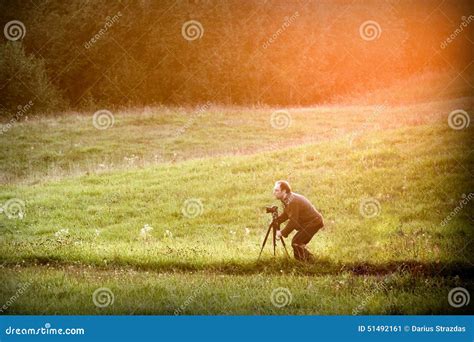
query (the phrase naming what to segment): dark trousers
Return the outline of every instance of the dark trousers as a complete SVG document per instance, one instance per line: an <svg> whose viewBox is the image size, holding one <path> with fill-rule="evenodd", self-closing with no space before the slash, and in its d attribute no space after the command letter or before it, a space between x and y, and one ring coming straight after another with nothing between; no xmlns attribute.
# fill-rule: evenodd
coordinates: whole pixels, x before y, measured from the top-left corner
<svg viewBox="0 0 474 342"><path fill-rule="evenodd" d="M296 260L306 261L312 259L313 255L307 250L305 245L310 242L310 241L319 229L302 229L296 233L292 239L292 247L294 252L294 256Z"/></svg>

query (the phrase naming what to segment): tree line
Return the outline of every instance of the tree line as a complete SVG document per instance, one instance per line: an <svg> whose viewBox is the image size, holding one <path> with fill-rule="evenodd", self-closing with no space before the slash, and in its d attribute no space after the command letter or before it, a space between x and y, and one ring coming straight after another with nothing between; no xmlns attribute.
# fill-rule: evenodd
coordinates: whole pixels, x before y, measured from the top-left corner
<svg viewBox="0 0 474 342"><path fill-rule="evenodd" d="M144 0L55 2L57 1L4 1L0 6L4 35L0 48L1 112L10 116L32 101L34 111L42 111L164 104L191 104L214 103L246 105L262 104L277 105L304 105L329 102L338 97L385 87L395 82L423 72L462 68L473 58L466 38L472 38L472 29L469 25L473 6L469 1L447 2L437 9L438 1L417 2L413 1L268 1L260 0L238 1L160 1ZM451 44L446 43L454 31L456 35Z"/></svg>

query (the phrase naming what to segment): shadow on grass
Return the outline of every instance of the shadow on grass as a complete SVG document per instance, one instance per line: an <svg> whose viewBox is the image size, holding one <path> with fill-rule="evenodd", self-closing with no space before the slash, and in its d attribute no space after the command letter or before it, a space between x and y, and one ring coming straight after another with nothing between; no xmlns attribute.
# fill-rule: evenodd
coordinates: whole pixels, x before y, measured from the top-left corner
<svg viewBox="0 0 474 342"><path fill-rule="evenodd" d="M86 263L72 260L66 260L56 257L43 257L37 256L25 259L21 264L9 261L1 261L1 265L5 267L20 266L48 266L53 267L70 266L79 267L92 266L99 270L111 270L119 268L128 268L156 272L205 272L230 275L269 274L320 275L336 275L349 272L355 275L385 275L395 273L408 273L419 276L458 276L464 279L474 279L474 264L467 262L452 262L448 263L424 262L409 260L394 261L383 263L356 262L352 263L340 263L327 258L318 258L313 262L307 263L285 258L268 258L257 261L244 261L224 260L212 262L183 260L165 260L141 262L138 260L117 258L110 261L105 265L99 261Z"/></svg>

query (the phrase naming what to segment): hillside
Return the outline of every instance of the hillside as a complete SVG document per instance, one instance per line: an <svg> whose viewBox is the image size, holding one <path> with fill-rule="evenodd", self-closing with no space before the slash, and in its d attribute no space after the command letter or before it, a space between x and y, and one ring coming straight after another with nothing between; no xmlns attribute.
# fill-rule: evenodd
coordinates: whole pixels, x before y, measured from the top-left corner
<svg viewBox="0 0 474 342"><path fill-rule="evenodd" d="M8 219L2 215L1 255L3 286L0 295L3 301L12 296L18 283L26 282L34 289L10 306L10 313L102 313L171 314L199 288L184 313L351 314L368 296L370 304L357 311L361 313L454 313L446 301L447 292L455 285L472 286L473 225L472 200L443 223L463 199L471 198L465 189L473 189L472 125L462 130L452 130L440 112L431 113L426 106L389 109L377 118L386 128L359 130L362 120L357 114L368 109L357 108L342 119L325 108L290 111L293 125L286 131L266 128L268 118L248 110L226 113L201 121L181 137L183 145L175 145L184 159L139 167L118 168L81 176L71 174L55 179L46 178L33 184L13 183L2 185L0 203L14 197L25 202L24 219ZM35 147L32 157L41 159L50 146L64 146L89 134L96 134L89 147L100 146L100 150L76 159L81 166L110 154L119 160L122 155L144 148L143 157L157 146L165 148L171 122L183 122L181 117L166 119L166 115L153 114L139 126L130 125L131 116L119 116L113 129L105 130L106 137L79 127L80 137L73 138L71 124L87 118L71 116L53 121L57 136L44 134L48 126L44 121L23 124L11 132L14 137L26 139L16 148L18 154L25 153L30 145ZM306 195L324 215L327 227L316 235L309 247L318 258L315 264L305 266L286 258L280 249L276 261L271 257L269 245L261 262L256 262L260 245L270 218L263 207L276 203L270 192L276 179L289 179L295 191ZM102 286L113 289L116 299L114 305L104 309L95 308L90 298L94 289ZM279 309L269 303L270 292L279 285L291 289L293 304ZM51 141L41 145L26 133L35 131ZM268 145L283 135L284 147ZM293 147L291 142L312 138L316 140ZM64 154L64 165L76 160L72 155ZM394 118L398 110L405 113L406 121ZM16 167L4 166L4 172L14 174ZM235 137L226 128L232 122L240 127L231 129ZM426 111L410 115L411 110L421 108ZM151 139L157 125L164 128ZM193 146L193 140L201 141L203 148ZM44 173L47 168L40 162L37 169ZM354 126L342 125L354 118ZM328 131L327 136L311 133ZM141 128L142 135L130 133ZM4 156L15 152L3 149ZM210 130L211 123L222 123Z"/></svg>

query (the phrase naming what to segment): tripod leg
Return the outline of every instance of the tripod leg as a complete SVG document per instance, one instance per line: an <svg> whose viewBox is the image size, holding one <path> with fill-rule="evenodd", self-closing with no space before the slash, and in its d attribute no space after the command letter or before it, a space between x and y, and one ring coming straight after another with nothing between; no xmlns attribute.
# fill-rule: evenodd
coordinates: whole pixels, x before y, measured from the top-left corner
<svg viewBox="0 0 474 342"><path fill-rule="evenodd" d="M276 228L277 227L273 226L273 246L274 258L276 255Z"/></svg>
<svg viewBox="0 0 474 342"><path fill-rule="evenodd" d="M259 255L259 256L257 260L259 260L262 253L263 249L265 245L271 229L272 228L272 224L270 224L266 234L263 242L262 245Z"/></svg>
<svg viewBox="0 0 474 342"><path fill-rule="evenodd" d="M287 256L290 257L290 256L287 250L286 245L284 241L283 237L280 238L285 251Z"/></svg>

